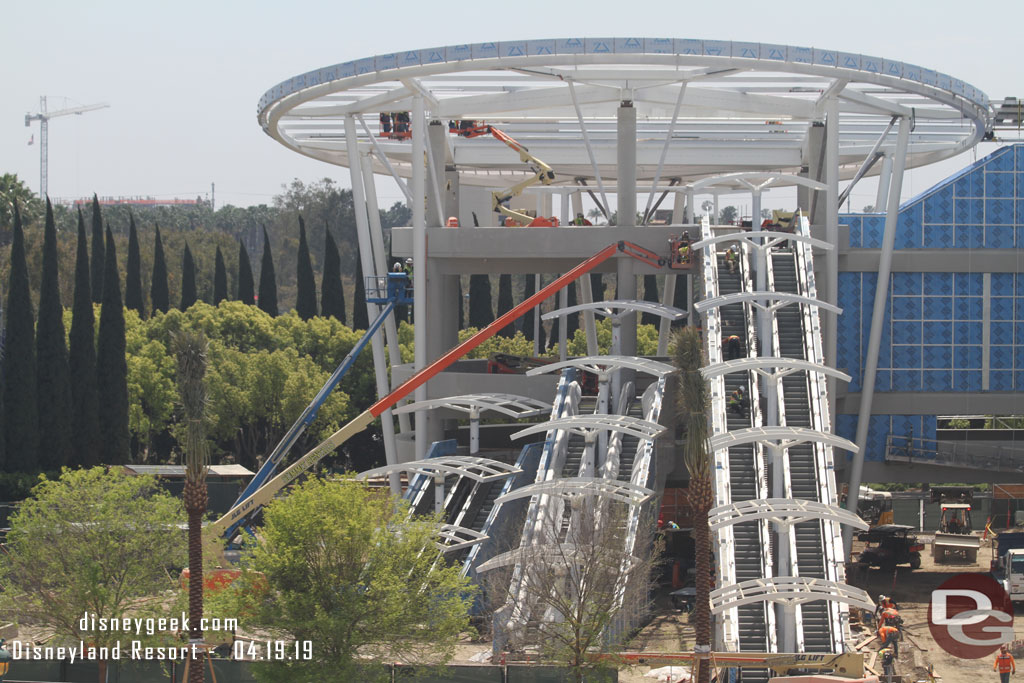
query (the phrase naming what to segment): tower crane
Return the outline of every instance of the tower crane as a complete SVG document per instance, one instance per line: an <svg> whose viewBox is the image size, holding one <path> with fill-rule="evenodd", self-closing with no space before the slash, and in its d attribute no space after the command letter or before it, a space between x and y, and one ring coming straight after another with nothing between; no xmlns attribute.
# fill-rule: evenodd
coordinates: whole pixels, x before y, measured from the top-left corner
<svg viewBox="0 0 1024 683"><path fill-rule="evenodd" d="M34 119L40 121L40 198L46 198L48 194L48 123L51 118L74 114L78 115L95 110L110 107L108 103L100 103L63 109L51 112L47 111L47 96L40 96L40 112L33 114L28 112L25 116L25 126L29 127Z"/></svg>

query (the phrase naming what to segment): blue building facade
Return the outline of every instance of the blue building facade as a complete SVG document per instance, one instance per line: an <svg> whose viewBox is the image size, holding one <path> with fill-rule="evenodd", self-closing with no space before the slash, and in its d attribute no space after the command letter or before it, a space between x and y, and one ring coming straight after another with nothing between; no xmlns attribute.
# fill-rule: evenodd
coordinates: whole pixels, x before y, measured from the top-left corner
<svg viewBox="0 0 1024 683"><path fill-rule="evenodd" d="M1005 146L901 206L896 234L893 267L885 311L866 461L883 460L887 435L935 439L936 414L921 414L913 409L915 397L945 395L943 414L989 413L993 404L977 405L978 395L1024 393L1024 276L1021 272L1021 256L1024 252L1024 145ZM851 400L840 404L836 427L838 434L852 440L856 432L858 395L861 390L878 274L867 267L873 251L881 248L885 217L881 214L841 214L840 222L848 226L848 243L841 246L847 265L841 264L839 278L838 365L854 378L848 389ZM1007 400L1006 412L994 414L1013 414L1014 400ZM900 414L885 412L886 407L904 406ZM898 395L906 401L879 400L886 395Z"/></svg>

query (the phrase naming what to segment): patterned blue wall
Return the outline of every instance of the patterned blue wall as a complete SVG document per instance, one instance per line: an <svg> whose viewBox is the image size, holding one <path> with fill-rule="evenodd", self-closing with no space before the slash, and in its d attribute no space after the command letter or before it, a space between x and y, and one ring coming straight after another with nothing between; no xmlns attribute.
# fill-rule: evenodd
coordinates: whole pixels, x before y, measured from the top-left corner
<svg viewBox="0 0 1024 683"><path fill-rule="evenodd" d="M897 272L892 274L886 306L875 388L876 392L983 392L984 274L980 272L934 273ZM901 206L895 242L895 249L1024 249L1024 144L1001 148ZM1024 391L1024 273L991 273L987 391ZM839 305L845 310L838 320L838 365L853 377L849 391L860 392L877 278L875 273L845 272L839 273ZM935 438L935 416L872 415L867 459L882 459L886 434L905 435L912 429L916 436ZM856 214L839 217L849 228L850 248L881 248L884 215ZM856 415L838 415L836 432L852 440L857 422Z"/></svg>

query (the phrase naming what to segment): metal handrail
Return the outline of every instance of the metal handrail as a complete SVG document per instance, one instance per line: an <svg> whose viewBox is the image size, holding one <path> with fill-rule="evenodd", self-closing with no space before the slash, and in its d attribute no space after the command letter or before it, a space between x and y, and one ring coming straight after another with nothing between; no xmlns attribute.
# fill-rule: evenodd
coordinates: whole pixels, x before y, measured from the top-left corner
<svg viewBox="0 0 1024 683"><path fill-rule="evenodd" d="M901 435L887 434L885 461L969 468L975 469L980 468L991 471L1014 472L1024 472L1024 449L1017 449L1000 446L983 445L971 442L948 441Z"/></svg>

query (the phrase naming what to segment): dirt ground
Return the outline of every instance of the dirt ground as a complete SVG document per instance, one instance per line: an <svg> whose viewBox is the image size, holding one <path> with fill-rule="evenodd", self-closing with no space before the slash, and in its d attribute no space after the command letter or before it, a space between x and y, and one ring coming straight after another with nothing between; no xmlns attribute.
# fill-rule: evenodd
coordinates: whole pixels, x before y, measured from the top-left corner
<svg viewBox="0 0 1024 683"><path fill-rule="evenodd" d="M932 666L936 681L943 683L978 683L979 675L990 681L999 680L992 670L994 655L976 660L963 660L946 653L933 640L927 624L927 614L931 591L953 575L969 572L987 572L992 554L990 542L984 540L975 565L948 563L936 566L931 559L931 535L921 533L919 537L926 545L920 569L912 572L908 566L899 567L895 573L872 569L866 577L850 576L848 582L865 589L874 601L880 593L891 595L899 605L906 635L900 645L900 657L897 671L905 682L929 681L928 666ZM694 633L686 615L672 608L666 596L669 588L659 594L653 619L633 640L626 651L633 652L692 652ZM620 671L619 680L623 683L650 683L652 679L643 677L650 669L646 665ZM489 644L467 645L459 651L458 661L467 661L470 656L488 648ZM873 634L874 630L853 624L853 644L861 643ZM865 662L871 662L871 653L879 649L877 638L860 648L867 656ZM1024 615L1014 621L1017 641L1024 639ZM1024 668L1024 652L1017 656ZM854 542L855 553L860 550L860 544ZM874 668L880 673L880 662Z"/></svg>

